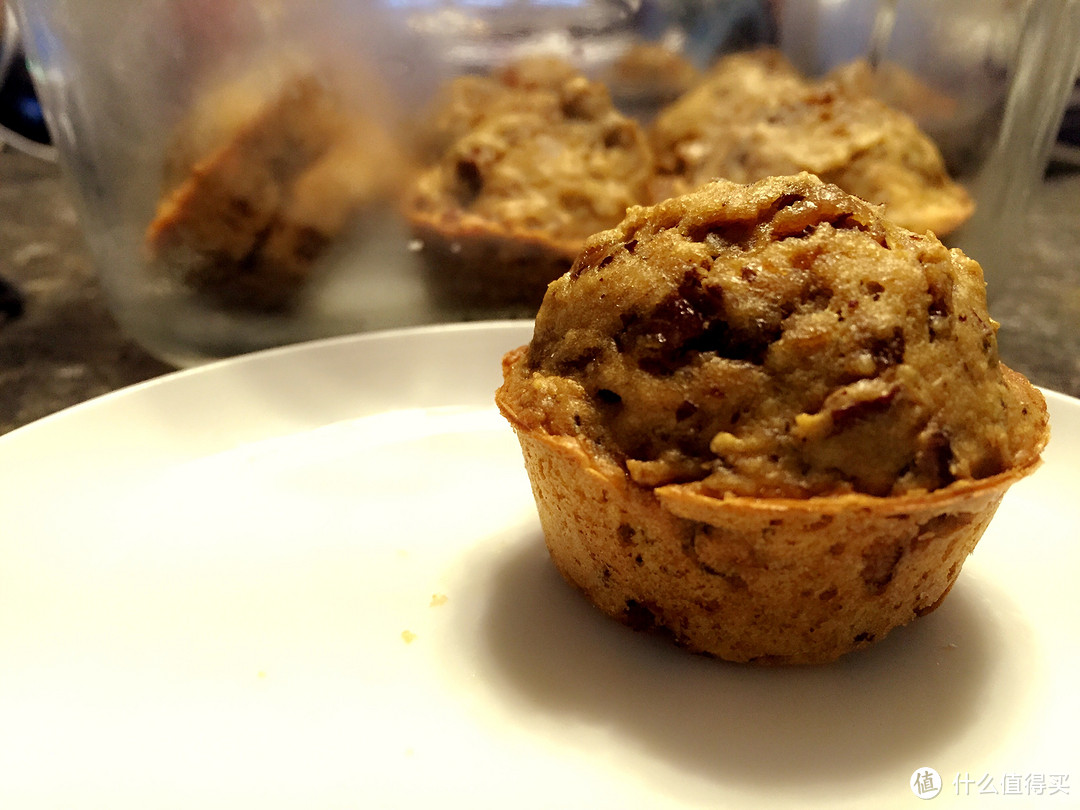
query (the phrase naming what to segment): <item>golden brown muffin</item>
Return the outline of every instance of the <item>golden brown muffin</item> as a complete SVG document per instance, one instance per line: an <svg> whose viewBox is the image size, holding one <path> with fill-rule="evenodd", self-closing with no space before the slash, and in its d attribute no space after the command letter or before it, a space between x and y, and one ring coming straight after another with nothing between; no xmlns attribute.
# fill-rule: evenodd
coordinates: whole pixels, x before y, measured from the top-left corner
<svg viewBox="0 0 1080 810"><path fill-rule="evenodd" d="M490 75L462 75L445 84L440 90L431 109L417 125L421 133L421 148L433 163L437 161L454 142L467 135L485 121L509 113L533 110L540 104L556 102L563 84L582 75L573 65L558 57L538 55L523 58L504 66Z"/></svg>
<svg viewBox="0 0 1080 810"><path fill-rule="evenodd" d="M434 165L418 177L406 209L438 293L448 302L483 306L522 305L531 315L539 304L548 283L568 269L588 235L618 223L629 206L647 199L652 157L640 125L616 112L604 87L549 59L506 69L495 78L458 78L448 96L461 103L441 118L440 131L455 134ZM542 72L546 64L553 75ZM485 103L471 106L477 98Z"/></svg>
<svg viewBox="0 0 1080 810"><path fill-rule="evenodd" d="M932 230L943 236L962 224L972 214L973 202L965 190L950 179L939 150L910 117L873 98L864 83L845 78L844 72L815 82L802 78L780 53L770 49L722 57L700 84L661 113L654 124L652 136L658 167L657 195L685 192L717 177L744 183L768 177L808 171L864 199L885 205L888 217L914 231Z"/></svg>
<svg viewBox="0 0 1080 810"><path fill-rule="evenodd" d="M167 187L145 235L150 260L205 298L230 308L257 311L289 309L311 276L315 262L353 216L365 206L388 200L401 180L405 161L387 133L379 126L348 110L324 84L310 75L290 79L268 95L267 90L246 79L217 90L184 123L164 166Z"/></svg>
<svg viewBox="0 0 1080 810"><path fill-rule="evenodd" d="M630 624L666 628L681 645L734 661L823 662L884 637L892 629L934 609L949 590L1008 486L1035 468L1048 435L1046 407L1037 389L1000 364L979 265L929 236L895 226L875 207L807 174L743 185L722 181L652 207L631 209L620 226L591 238L571 271L551 286L537 317L532 343L507 355L497 401L521 442L549 549L558 568L604 611Z"/></svg>

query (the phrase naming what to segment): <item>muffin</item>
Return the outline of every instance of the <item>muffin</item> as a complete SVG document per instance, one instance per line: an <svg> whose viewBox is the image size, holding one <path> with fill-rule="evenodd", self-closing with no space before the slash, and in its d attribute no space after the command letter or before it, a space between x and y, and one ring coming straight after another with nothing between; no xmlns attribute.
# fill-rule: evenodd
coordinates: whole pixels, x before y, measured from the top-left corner
<svg viewBox="0 0 1080 810"><path fill-rule="evenodd" d="M872 95L891 107L909 116L920 123L950 120L957 115L959 105L957 99L936 89L902 66L892 62L882 62L872 66L866 59L859 59L839 65L828 73L827 78L844 87L845 91L858 95Z"/></svg>
<svg viewBox="0 0 1080 810"><path fill-rule="evenodd" d="M673 102L691 88L700 78L700 72L688 59L676 50L660 42L635 42L617 57L602 78L620 110L640 120L651 119L660 108Z"/></svg>
<svg viewBox="0 0 1080 810"><path fill-rule="evenodd" d="M974 204L967 192L950 178L940 151L910 117L875 98L866 83L852 80L844 71L815 82L802 77L778 51L767 49L722 57L697 86L659 114L651 132L658 168L656 199L687 191L718 176L744 184L770 176L810 172L868 201L884 205L887 216L903 227L920 232L930 229L939 235L947 235L970 217Z"/></svg>
<svg viewBox="0 0 1080 810"><path fill-rule="evenodd" d="M431 108L416 122L421 150L433 164L460 138L467 135L484 121L504 114L535 109L539 98L552 99L569 80L580 78L581 74L572 64L556 56L536 55L515 60L489 75L466 74L456 77L441 87Z"/></svg>
<svg viewBox="0 0 1080 810"><path fill-rule="evenodd" d="M605 88L555 60L529 60L492 77L461 77L448 95L459 103L441 116L438 130L450 139L434 164L420 174L409 197L406 211L437 297L445 305L534 315L548 283L567 271L589 235L620 222L628 206L647 200L653 161L641 126L616 111Z"/></svg>
<svg viewBox="0 0 1080 810"><path fill-rule="evenodd" d="M743 185L721 180L655 206L632 208L619 226L590 238L571 271L552 284L538 313L532 342L506 355L497 403L520 440L547 543L556 567L603 611L635 627L664 629L682 646L737 662L814 663L835 659L938 607L1010 485L1035 469L1049 433L1045 403L1036 388L1000 363L979 265L929 234L915 234L884 219L880 209L806 173Z"/></svg>
<svg viewBox="0 0 1080 810"><path fill-rule="evenodd" d="M165 189L145 236L149 262L208 302L228 309L270 313L291 309L312 277L317 260L359 211L391 199L405 169L405 160L383 127L349 110L324 83L309 74L291 77L270 91L248 77L211 92L182 124L164 162Z"/></svg>

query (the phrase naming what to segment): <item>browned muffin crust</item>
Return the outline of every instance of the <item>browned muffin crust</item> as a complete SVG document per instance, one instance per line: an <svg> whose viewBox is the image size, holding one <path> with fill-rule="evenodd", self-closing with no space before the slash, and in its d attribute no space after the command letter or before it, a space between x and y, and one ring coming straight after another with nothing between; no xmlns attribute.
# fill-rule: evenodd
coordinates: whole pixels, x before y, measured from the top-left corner
<svg viewBox="0 0 1080 810"><path fill-rule="evenodd" d="M653 207L632 209L619 227L593 237L569 274L552 285L537 319L534 340L516 373L534 398L530 419L553 433L585 436L644 486L695 480L704 492L797 498L854 491L880 496L935 489L961 478L982 478L999 473L1031 453L1039 426L1017 417L1018 403L1004 384L980 266L932 237L903 230L882 217L879 209L805 174L743 186L723 181Z"/></svg>
<svg viewBox="0 0 1080 810"><path fill-rule="evenodd" d="M1008 487L1032 470L1036 463L977 481L959 481L936 492L881 498L859 494L792 499L704 496L689 486L673 484L652 489L633 483L622 469L579 438L550 434L517 421L515 393L511 385L499 391L499 406L517 431L550 555L559 572L605 613L636 630L661 631L683 648L733 661L766 664L821 664L885 638L890 631L938 608L954 584L964 562L984 532ZM1015 381L1030 393L1025 380ZM505 362L513 367L515 352Z"/></svg>

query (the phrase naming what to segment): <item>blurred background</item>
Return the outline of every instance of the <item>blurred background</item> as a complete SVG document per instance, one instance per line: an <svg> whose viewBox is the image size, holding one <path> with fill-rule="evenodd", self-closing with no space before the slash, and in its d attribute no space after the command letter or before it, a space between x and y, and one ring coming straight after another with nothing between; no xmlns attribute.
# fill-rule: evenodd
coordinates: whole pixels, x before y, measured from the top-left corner
<svg viewBox="0 0 1080 810"><path fill-rule="evenodd" d="M1080 38L1065 35L1080 28L1080 4L1007 0L799 0L635 0L600 2L565 0L326 2L315 11L283 0L156 0L140 3L109 0L80 12L70 3L24 0L18 9L3 6L0 54L0 433L75 403L179 367L295 340L376 328L487 317L529 317L528 309L443 306L392 264L415 258L416 242L395 220L355 226L350 250L329 251L342 266L367 268L318 297L320 310L237 312L234 301L207 305L145 273L141 244L161 189L161 162L178 126L224 75L233 79L285 44L320 66L348 64L348 96L366 109L384 110L376 84L389 88L397 109L423 110L451 77L489 73L524 53L551 52L565 57L590 78L605 75L634 42L661 46L699 73L727 52L774 45L806 76L819 77L854 60L867 60L878 76L918 76L919 125L937 144L953 175L969 179L982 208L952 240L985 265L1003 359L1044 387L1080 397ZM620 111L647 121L655 112L636 90L670 86L677 76L674 61L638 75L631 91L610 80ZM363 67L351 67L358 51L366 56Z"/></svg>

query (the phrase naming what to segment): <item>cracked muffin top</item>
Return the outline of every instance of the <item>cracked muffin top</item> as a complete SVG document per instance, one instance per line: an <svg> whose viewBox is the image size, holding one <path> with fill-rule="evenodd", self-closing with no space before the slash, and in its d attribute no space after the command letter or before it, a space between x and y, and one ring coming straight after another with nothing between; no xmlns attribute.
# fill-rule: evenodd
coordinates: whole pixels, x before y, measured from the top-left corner
<svg viewBox="0 0 1080 810"><path fill-rule="evenodd" d="M806 173L743 185L723 180L651 207L633 207L619 226L590 238L571 271L551 285L537 317L533 341L510 361L507 376L523 426L580 438L626 470L632 480L647 488L682 482L707 495L794 498L855 492L884 496L939 489L957 480L984 478L1035 460L1046 439L1045 409L998 359L995 324L988 315L980 265L928 234L914 234L884 219L880 209Z"/></svg>

